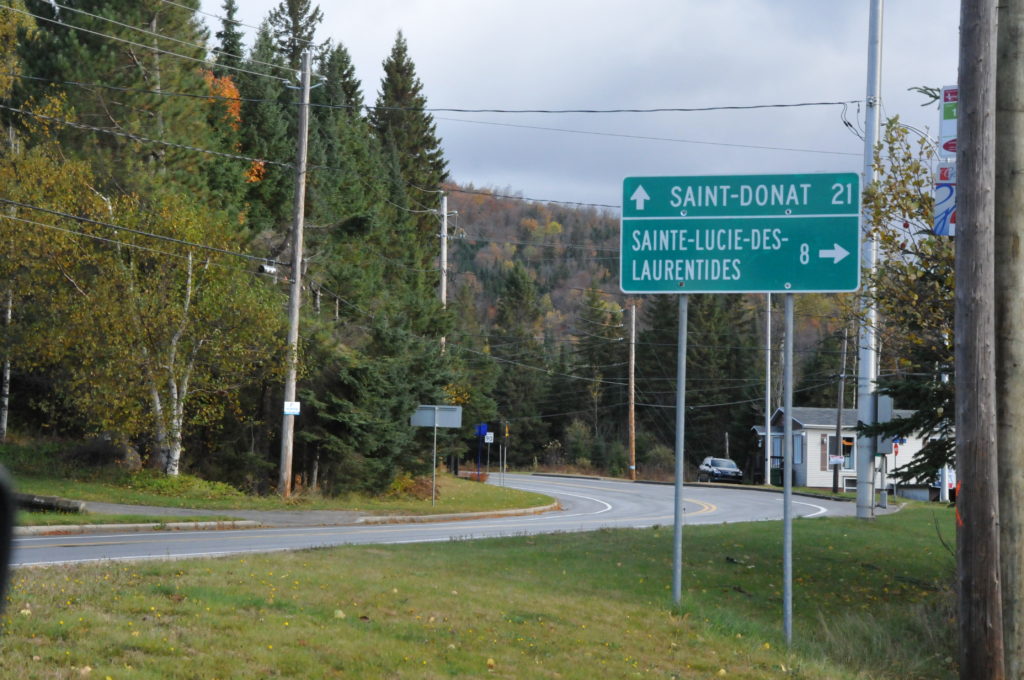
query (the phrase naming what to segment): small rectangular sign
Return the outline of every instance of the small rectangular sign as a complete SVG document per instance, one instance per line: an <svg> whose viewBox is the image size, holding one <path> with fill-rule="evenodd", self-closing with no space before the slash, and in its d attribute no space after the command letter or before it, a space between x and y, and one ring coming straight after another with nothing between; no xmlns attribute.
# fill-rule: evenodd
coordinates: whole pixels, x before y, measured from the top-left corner
<svg viewBox="0 0 1024 680"><path fill-rule="evenodd" d="M410 426L427 427L457 428L462 426L462 407L446 405L420 405L411 417Z"/></svg>
<svg viewBox="0 0 1024 680"><path fill-rule="evenodd" d="M296 416L300 415L300 402L296 401L285 401L283 415L292 415Z"/></svg>
<svg viewBox="0 0 1024 680"><path fill-rule="evenodd" d="M957 149L958 91L958 86L945 86L941 90L939 138L939 158L955 158Z"/></svg>

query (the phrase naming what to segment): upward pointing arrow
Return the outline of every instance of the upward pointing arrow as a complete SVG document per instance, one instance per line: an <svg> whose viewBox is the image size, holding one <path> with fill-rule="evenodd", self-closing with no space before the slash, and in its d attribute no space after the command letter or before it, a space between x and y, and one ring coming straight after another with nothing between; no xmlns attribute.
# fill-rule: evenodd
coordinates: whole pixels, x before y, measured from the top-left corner
<svg viewBox="0 0 1024 680"><path fill-rule="evenodd" d="M644 210L645 204L646 201L650 200L650 197L642 186L643 185L638 185L636 189L631 196L629 200L634 201L636 209L640 211Z"/></svg>

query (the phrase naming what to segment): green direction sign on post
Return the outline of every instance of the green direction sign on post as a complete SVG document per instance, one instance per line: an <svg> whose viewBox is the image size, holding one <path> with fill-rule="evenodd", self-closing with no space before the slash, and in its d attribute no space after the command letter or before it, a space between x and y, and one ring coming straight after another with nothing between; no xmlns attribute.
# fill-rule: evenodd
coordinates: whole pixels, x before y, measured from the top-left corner
<svg viewBox="0 0 1024 680"><path fill-rule="evenodd" d="M625 293L798 292L850 292L858 289L860 276L860 182L857 173L822 173L816 174L667 177L632 177L624 179L621 230L620 286Z"/></svg>

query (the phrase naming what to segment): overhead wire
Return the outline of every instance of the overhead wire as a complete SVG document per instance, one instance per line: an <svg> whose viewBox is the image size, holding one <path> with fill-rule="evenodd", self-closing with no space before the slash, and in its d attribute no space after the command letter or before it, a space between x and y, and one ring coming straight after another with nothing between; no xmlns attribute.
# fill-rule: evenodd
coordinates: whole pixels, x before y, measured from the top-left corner
<svg viewBox="0 0 1024 680"><path fill-rule="evenodd" d="M234 55L215 48L181 39L122 22L77 8L71 7L60 3L55 0L50 0L52 5L60 9L69 11L103 21L153 37L219 55L223 55L238 59L242 58L238 55ZM249 63L288 71L291 75L295 71L288 66L255 60L250 57L245 60ZM61 22L62 25L74 26L73 25ZM174 55L182 58L186 55ZM106 34L110 38L116 37ZM224 65L217 64L218 68Z"/></svg>
<svg viewBox="0 0 1024 680"><path fill-rule="evenodd" d="M259 72L224 64L215 64L208 60L190 56L167 50L151 45L147 45L83 27L42 16L7 5L0 5L0 9L5 9L11 11L53 24L105 38L164 55L210 66L212 68L221 68L256 76L265 77L284 82L291 82L286 79Z"/></svg>
<svg viewBox="0 0 1024 680"><path fill-rule="evenodd" d="M281 266L286 264L272 259L248 254L168 236L140 230L58 210L43 207L6 198L0 197L0 204L23 208L48 214L78 222L95 225L162 241L209 251L260 263Z"/></svg>

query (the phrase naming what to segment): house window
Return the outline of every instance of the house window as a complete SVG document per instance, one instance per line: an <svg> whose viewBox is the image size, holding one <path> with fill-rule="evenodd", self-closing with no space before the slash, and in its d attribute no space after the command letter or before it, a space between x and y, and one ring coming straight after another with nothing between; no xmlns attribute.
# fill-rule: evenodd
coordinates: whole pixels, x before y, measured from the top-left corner
<svg viewBox="0 0 1024 680"><path fill-rule="evenodd" d="M855 437L851 435L842 435L842 450L843 460L842 469L847 470L855 470L855 458L854 454L855 442ZM835 435L828 435L828 449L830 452L835 450Z"/></svg>
<svg viewBox="0 0 1024 680"><path fill-rule="evenodd" d="M804 461L804 437L803 433L795 433L792 435L793 447L793 465L802 465ZM772 447L773 467L782 467L783 463L783 453L782 448L784 436L780 435L772 435Z"/></svg>

